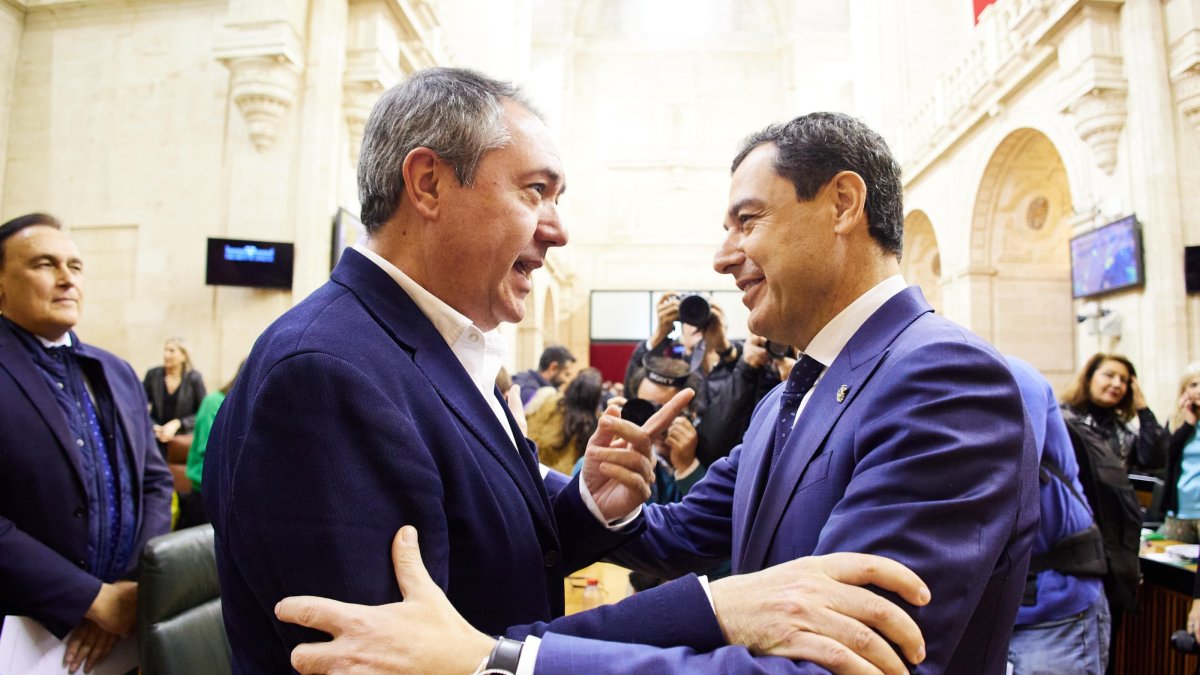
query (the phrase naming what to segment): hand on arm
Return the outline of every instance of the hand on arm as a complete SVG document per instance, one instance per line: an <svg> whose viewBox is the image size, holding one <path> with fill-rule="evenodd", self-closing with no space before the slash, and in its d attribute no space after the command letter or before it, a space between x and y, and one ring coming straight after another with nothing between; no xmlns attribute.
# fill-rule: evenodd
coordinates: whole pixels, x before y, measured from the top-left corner
<svg viewBox="0 0 1200 675"><path fill-rule="evenodd" d="M881 596L860 586L871 584L896 593L916 607L929 603L930 590L911 570L888 558L858 553L837 553L798 559L751 574L738 575L714 581L710 586L715 613L729 642L745 646L753 652L810 661L837 673L909 672L888 641L896 645L903 657L913 664L921 663L925 656L924 640L915 622L897 606Z"/></svg>
<svg viewBox="0 0 1200 675"><path fill-rule="evenodd" d="M82 667L85 672L89 672L107 656L120 638L120 636L100 628L97 624L86 619L72 631L66 640L67 647L64 654L63 665L69 672L74 673Z"/></svg>
<svg viewBox="0 0 1200 675"><path fill-rule="evenodd" d="M613 521L625 517L648 498L653 480L653 459L650 439L662 433L695 395L693 390L685 389L677 394L641 427L618 417L616 408L611 406L600 419L597 430L588 442L584 457L581 479L607 521Z"/></svg>
<svg viewBox="0 0 1200 675"><path fill-rule="evenodd" d="M333 638L331 642L299 644L292 652L291 663L300 673L361 674L406 672L463 674L473 672L490 652L496 641L476 630L461 617L429 575L422 562L415 528L406 525L397 532L392 545L392 558L403 601L379 606L352 605L329 599L306 596L285 598L274 608L278 619L329 633Z"/></svg>
<svg viewBox="0 0 1200 675"><path fill-rule="evenodd" d="M93 622L100 628L120 636L127 636L131 634L135 626L137 606L137 583L129 581L119 581L112 584L104 583L94 601L83 617Z"/></svg>

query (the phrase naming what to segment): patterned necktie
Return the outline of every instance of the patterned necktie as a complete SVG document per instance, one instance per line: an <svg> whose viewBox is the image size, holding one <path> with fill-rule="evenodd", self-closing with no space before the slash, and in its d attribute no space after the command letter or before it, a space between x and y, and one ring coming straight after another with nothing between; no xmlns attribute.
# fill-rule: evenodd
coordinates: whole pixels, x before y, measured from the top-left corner
<svg viewBox="0 0 1200 675"><path fill-rule="evenodd" d="M802 355L791 371L780 400L780 408L776 424L774 446L771 462L772 470L782 453L782 449L795 424L796 415L801 402L806 394L812 387L824 368L823 364L808 355Z"/></svg>

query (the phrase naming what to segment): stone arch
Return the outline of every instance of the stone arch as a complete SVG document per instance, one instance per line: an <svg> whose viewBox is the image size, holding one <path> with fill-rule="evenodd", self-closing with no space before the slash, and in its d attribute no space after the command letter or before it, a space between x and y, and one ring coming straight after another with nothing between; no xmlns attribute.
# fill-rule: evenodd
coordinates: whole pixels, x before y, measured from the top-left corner
<svg viewBox="0 0 1200 675"><path fill-rule="evenodd" d="M938 313L942 313L942 282L941 255L935 231L927 214L920 210L914 210L906 216L904 223L903 250L901 261L901 271L907 283L918 285L929 302Z"/></svg>
<svg viewBox="0 0 1200 675"><path fill-rule="evenodd" d="M965 276L969 287L971 327L1003 352L1024 358L1044 373L1056 386L1066 383L1074 367L1074 316L1070 285L1069 238L1073 208L1070 183L1062 156L1048 136L1035 128L1020 128L1008 134L993 152L982 175L973 208L969 239L969 265Z"/></svg>

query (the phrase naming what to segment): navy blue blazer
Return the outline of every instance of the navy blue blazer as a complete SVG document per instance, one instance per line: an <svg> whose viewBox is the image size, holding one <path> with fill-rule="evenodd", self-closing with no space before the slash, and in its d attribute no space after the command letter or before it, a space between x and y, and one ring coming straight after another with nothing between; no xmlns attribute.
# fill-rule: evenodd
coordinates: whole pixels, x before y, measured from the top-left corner
<svg viewBox="0 0 1200 675"><path fill-rule="evenodd" d="M70 434L67 421L45 379L8 323L0 320L0 512L0 615L27 615L37 620L60 639L79 624L103 583L82 568L86 565L91 476L84 476L78 448ZM129 364L104 350L82 343L71 333L80 358L97 360L111 389L121 432L130 450L138 500L135 509L139 528L127 578L134 578L145 541L169 531L172 480L154 437L141 382Z"/></svg>
<svg viewBox="0 0 1200 675"><path fill-rule="evenodd" d="M891 298L859 329L816 386L773 472L767 470L781 388L777 388L759 404L742 445L716 463L680 504L647 507L645 533L614 555L619 561L665 577L704 568L716 560L731 556L734 573L750 572L804 556L843 551L865 552L891 557L916 571L931 588L932 603L912 612L926 639L927 659L916 672L979 674L1005 673L1008 643L1023 590L1039 510L1036 448L1016 383L1002 358L986 343L956 324L936 316L914 286ZM744 649L730 647L699 655L695 650L607 644L549 633L545 636L538 659L539 672L825 672L815 666L776 659L753 659Z"/></svg>
<svg viewBox="0 0 1200 675"><path fill-rule="evenodd" d="M259 339L213 425L205 464L203 500L214 525L225 622L232 648L234 672L286 672L291 649L299 643L328 638L324 634L276 621L272 608L285 596L308 594L371 605L400 601L390 556L391 541L401 525L417 526L424 563L455 607L476 629L519 637L555 626L562 632L607 636L637 635L626 625L604 634L590 618L548 623L563 613L563 575L591 563L638 531L641 523L618 534L605 529L584 507L577 482L555 474L546 484L541 480L533 451L510 419L519 452L441 335L386 272L353 249L344 254L328 282L271 325ZM663 642L679 640L700 646L720 640L720 629L710 618L695 640L670 628L657 633ZM693 577L682 584L700 590Z"/></svg>

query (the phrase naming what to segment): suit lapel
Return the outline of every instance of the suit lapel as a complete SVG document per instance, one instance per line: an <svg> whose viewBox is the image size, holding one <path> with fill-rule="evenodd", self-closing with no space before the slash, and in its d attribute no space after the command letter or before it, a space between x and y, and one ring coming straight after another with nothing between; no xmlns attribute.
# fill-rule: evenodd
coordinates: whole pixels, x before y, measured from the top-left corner
<svg viewBox="0 0 1200 675"><path fill-rule="evenodd" d="M822 449L825 441L844 412L852 405L887 355L887 348L898 335L921 314L932 311L916 287L910 287L890 299L860 327L814 388L793 432L789 435L774 471L765 471L766 452L759 452L750 468L756 475L768 473L757 512L753 515L740 568L744 571L758 569L762 567L788 505L809 466ZM777 396L771 407L769 423L760 427L773 430L773 423L779 407ZM839 403L837 395L846 386L845 397ZM763 444L764 449L772 438L772 433Z"/></svg>
<svg viewBox="0 0 1200 675"><path fill-rule="evenodd" d="M68 422L49 388L21 343L6 322L0 321L0 364L10 375L29 400L33 407L42 418L57 440L61 450L74 470L81 489L86 491L83 467L77 448L70 435Z"/></svg>
<svg viewBox="0 0 1200 675"><path fill-rule="evenodd" d="M519 432L514 432L520 451L514 448L495 415L443 338L428 319L389 275L360 253L349 248L343 255L331 278L351 290L394 339L412 353L413 362L462 425L472 433L491 456L503 467L519 490L535 518L551 533L555 531L544 486L539 477L535 480L528 465L532 460L532 454Z"/></svg>
<svg viewBox="0 0 1200 675"><path fill-rule="evenodd" d="M763 423L759 424L750 431L742 446L735 495L733 521L734 526L732 559L735 573L746 569L744 557L748 537L759 509L769 473L769 458L774 442L774 421L777 416L782 385L778 385L768 396L761 409L769 414ZM745 494L745 498L738 497Z"/></svg>

